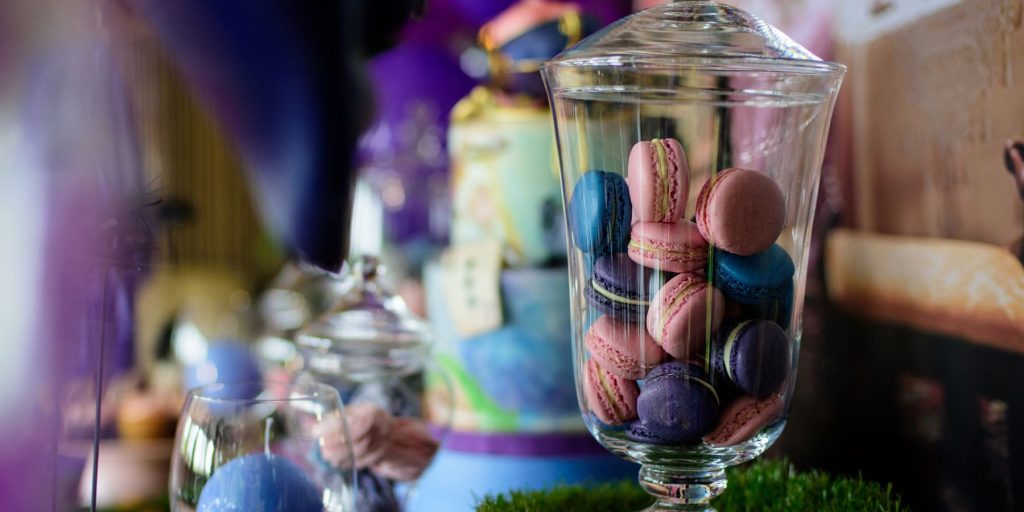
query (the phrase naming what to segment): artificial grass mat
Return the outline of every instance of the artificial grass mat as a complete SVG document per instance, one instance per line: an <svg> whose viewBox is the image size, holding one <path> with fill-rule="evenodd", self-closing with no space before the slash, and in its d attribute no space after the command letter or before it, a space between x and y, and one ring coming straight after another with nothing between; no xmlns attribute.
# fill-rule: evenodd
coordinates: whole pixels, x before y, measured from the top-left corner
<svg viewBox="0 0 1024 512"><path fill-rule="evenodd" d="M720 512L746 511L781 512L806 511L829 512L900 512L909 510L890 486L858 478L832 476L821 471L799 472L786 460L773 460L763 459L728 471L728 489L711 503ZM634 481L624 481L590 487L578 486L561 486L546 490L526 492L514 491L505 495L487 496L477 506L477 512L634 512L650 505L654 500Z"/></svg>

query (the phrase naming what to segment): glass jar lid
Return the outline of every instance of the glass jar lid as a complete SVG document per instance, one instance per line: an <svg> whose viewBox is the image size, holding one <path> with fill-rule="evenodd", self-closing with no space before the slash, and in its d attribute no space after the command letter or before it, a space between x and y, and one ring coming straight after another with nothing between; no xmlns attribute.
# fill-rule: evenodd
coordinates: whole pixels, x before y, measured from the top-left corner
<svg viewBox="0 0 1024 512"><path fill-rule="evenodd" d="M380 277L384 271L376 257L363 256L353 265L348 288L329 311L307 325L296 336L296 343L303 355L307 369L314 373L358 381L369 380L383 376L406 375L423 369L427 362L431 344L429 325L409 311L404 301L381 282Z"/></svg>
<svg viewBox="0 0 1024 512"><path fill-rule="evenodd" d="M830 74L845 71L844 66L822 60L761 19L735 7L714 1L692 0L677 0L670 3L657 6L624 18L590 36L550 61L544 68L549 69L562 66L583 67L626 65L667 65L683 67L702 67L723 65L751 70L757 69L776 70L784 69L795 73Z"/></svg>

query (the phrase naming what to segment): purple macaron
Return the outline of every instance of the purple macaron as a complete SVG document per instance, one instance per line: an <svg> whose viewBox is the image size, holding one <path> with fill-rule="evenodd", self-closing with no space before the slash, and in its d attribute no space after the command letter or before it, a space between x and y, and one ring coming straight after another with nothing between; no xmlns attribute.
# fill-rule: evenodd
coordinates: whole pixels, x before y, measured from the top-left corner
<svg viewBox="0 0 1024 512"><path fill-rule="evenodd" d="M664 445L673 443L654 434L645 426L641 420L634 420L627 426L625 431L628 438L634 441L650 444Z"/></svg>
<svg viewBox="0 0 1024 512"><path fill-rule="evenodd" d="M714 344L712 362L716 374L719 378L733 383L741 392L759 398L765 397L776 391L789 374L791 362L791 352L790 343L783 329L776 323L766 320L744 320L729 322L722 326Z"/></svg>
<svg viewBox="0 0 1024 512"><path fill-rule="evenodd" d="M643 323L650 303L650 298L660 287L664 279L661 273L637 264L624 253L616 253L600 257L594 264L591 279L585 290L585 296L590 305L599 311L619 321L638 323Z"/></svg>
<svg viewBox="0 0 1024 512"><path fill-rule="evenodd" d="M680 362L668 362L660 365L650 372L644 382L637 403L637 411L640 425L631 425L626 434L633 440L658 444L688 444L699 443L702 437L714 428L719 418L719 399L716 391L706 378L702 369L696 365Z"/></svg>

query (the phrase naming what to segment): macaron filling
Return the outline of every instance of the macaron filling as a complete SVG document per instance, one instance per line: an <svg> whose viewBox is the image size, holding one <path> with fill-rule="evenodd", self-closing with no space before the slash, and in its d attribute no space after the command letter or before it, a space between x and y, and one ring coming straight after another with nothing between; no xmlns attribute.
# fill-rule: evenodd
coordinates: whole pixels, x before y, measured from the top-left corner
<svg viewBox="0 0 1024 512"><path fill-rule="evenodd" d="M718 395L716 391L712 385L706 381L697 377L689 375L683 377L685 378L694 381L707 388L715 399L716 404L720 404L720 400Z"/></svg>
<svg viewBox="0 0 1024 512"><path fill-rule="evenodd" d="M752 323L752 320L747 320L739 324L731 330L724 347L723 352L723 363L729 380L736 381L733 375L731 358L732 350L736 340L746 327Z"/></svg>
<svg viewBox="0 0 1024 512"><path fill-rule="evenodd" d="M648 379L645 384L672 377L694 381L708 389L714 398L716 403L720 405L720 400L716 391L712 385L703 379L689 373L674 371L670 371L668 372L662 373L651 379Z"/></svg>
<svg viewBox="0 0 1024 512"><path fill-rule="evenodd" d="M693 261L701 259L706 256L706 250L702 249L693 249L683 246L675 244L679 248L665 247L661 247L635 240L630 240L628 247L643 252L645 256L649 256L664 260L677 261Z"/></svg>
<svg viewBox="0 0 1024 512"><path fill-rule="evenodd" d="M604 393L604 396L607 404L612 411L615 418L625 418L626 416L625 412L621 410L616 399L617 395L612 388L605 375L600 369L595 368L600 387Z"/></svg>
<svg viewBox="0 0 1024 512"><path fill-rule="evenodd" d="M694 281L684 286L682 290L674 297L664 309L662 315L659 315L658 331L664 338L665 332L665 328L668 321L678 313L683 303L701 287L706 284L700 281Z"/></svg>
<svg viewBox="0 0 1024 512"><path fill-rule="evenodd" d="M633 299L616 294L608 290L599 284L596 279L592 279L591 284L594 290L599 294L613 301L630 305L649 306L650 301L646 300Z"/></svg>

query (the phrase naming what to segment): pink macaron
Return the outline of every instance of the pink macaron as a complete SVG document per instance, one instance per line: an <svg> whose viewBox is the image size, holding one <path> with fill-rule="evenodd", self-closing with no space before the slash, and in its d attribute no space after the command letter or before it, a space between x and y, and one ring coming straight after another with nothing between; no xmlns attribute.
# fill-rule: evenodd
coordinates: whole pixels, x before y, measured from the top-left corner
<svg viewBox="0 0 1024 512"><path fill-rule="evenodd" d="M375 405L367 403L357 403L345 407L345 419L337 418L330 418L324 421L320 428L320 450L324 459L337 467L348 467L354 464L357 469L362 469L377 463L384 454L388 446L388 436L395 419L385 410Z"/></svg>
<svg viewBox="0 0 1024 512"><path fill-rule="evenodd" d="M630 153L626 178L635 217L641 221L672 222L682 219L686 207L688 192L688 165L683 148L679 141L671 138L661 139L656 138L649 141L641 141L635 144Z"/></svg>
<svg viewBox="0 0 1024 512"><path fill-rule="evenodd" d="M599 420L609 425L615 426L624 424L636 418L637 414L636 406L639 393L639 388L636 382L618 376L606 370L594 359L589 359L586 363L584 369L584 393L589 407Z"/></svg>
<svg viewBox="0 0 1024 512"><path fill-rule="evenodd" d="M715 429L703 438L707 443L718 446L732 446L746 441L753 437L757 432L774 421L781 415L783 408L783 400L777 395L773 395L760 400L750 396L742 396L738 398L725 409Z"/></svg>
<svg viewBox="0 0 1024 512"><path fill-rule="evenodd" d="M713 333L721 323L724 314L726 303L724 296L701 276L693 273L683 273L672 278L660 289L652 299L646 320L648 330L657 343L670 355L679 359L688 359L703 356L705 343L710 342Z"/></svg>
<svg viewBox="0 0 1024 512"><path fill-rule="evenodd" d="M656 344L643 325L618 321L606 315L598 318L591 326L585 336L585 344L591 355L606 370L620 377L632 380L642 379L649 371L662 362L664 355L662 348Z"/></svg>
<svg viewBox="0 0 1024 512"><path fill-rule="evenodd" d="M668 223L658 222L639 222L633 225L627 251L633 261L650 268L672 272L690 272L704 268L707 263L709 247L695 223L684 220Z"/></svg>
<svg viewBox="0 0 1024 512"><path fill-rule="evenodd" d="M397 418L389 432L386 449L380 460L370 469L379 476L398 481L406 482L418 479L433 459L439 448L439 443L431 433L426 421L416 418Z"/></svg>
<svg viewBox="0 0 1024 512"><path fill-rule="evenodd" d="M698 196L696 208L696 223L701 233L707 241L716 247L737 255L752 255L768 249L776 240L784 227L786 212L785 198L782 191L772 178L761 172L737 168L730 168L718 173L705 183Z"/></svg>

